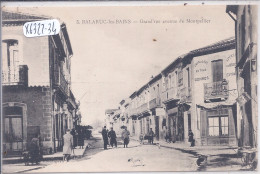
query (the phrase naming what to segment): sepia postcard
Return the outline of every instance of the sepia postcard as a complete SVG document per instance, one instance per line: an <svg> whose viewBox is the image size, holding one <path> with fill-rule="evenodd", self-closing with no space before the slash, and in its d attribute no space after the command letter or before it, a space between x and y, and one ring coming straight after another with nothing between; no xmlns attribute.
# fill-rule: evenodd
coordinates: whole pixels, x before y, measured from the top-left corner
<svg viewBox="0 0 260 174"><path fill-rule="evenodd" d="M258 170L258 77L257 73L258 63L258 3L252 2L218 4L205 2L187 3L179 2L158 3L146 2L111 3L57 2L2 2L1 7L1 91L1 173L30 173L133 172L243 172Z"/></svg>

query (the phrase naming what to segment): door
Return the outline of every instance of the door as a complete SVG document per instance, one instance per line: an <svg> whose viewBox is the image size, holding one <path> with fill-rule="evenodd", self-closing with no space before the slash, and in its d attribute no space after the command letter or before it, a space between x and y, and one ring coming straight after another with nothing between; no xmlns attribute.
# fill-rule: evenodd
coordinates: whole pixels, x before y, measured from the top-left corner
<svg viewBox="0 0 260 174"><path fill-rule="evenodd" d="M159 140L159 116L155 116L155 132L156 140Z"/></svg>
<svg viewBox="0 0 260 174"><path fill-rule="evenodd" d="M14 106L15 107L5 107L3 111L4 115L4 141L3 146L4 144L4 150L10 155L18 153L23 150L23 127L22 122L23 124L22 115L22 109L23 108Z"/></svg>
<svg viewBox="0 0 260 174"><path fill-rule="evenodd" d="M188 113L188 130L187 131L191 130L191 115L192 114Z"/></svg>
<svg viewBox="0 0 260 174"><path fill-rule="evenodd" d="M143 134L143 129L142 126L143 128L142 123L142 118L140 121L140 133Z"/></svg>

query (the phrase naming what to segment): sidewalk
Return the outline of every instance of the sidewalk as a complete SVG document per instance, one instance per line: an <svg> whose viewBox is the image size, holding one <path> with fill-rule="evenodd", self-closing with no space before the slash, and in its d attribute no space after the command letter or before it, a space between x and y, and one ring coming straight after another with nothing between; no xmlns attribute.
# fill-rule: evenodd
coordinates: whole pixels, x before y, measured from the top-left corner
<svg viewBox="0 0 260 174"><path fill-rule="evenodd" d="M186 153L190 154L195 157L193 158L198 158L198 159L202 156L207 156L207 163L201 170L205 170L207 167L207 171L227 170L231 171L238 170L244 170L246 169L242 165L241 157L237 154L238 147L226 146L222 146L218 145L214 146L198 146L190 147L189 143L182 142L168 143L164 141L158 141L154 140L154 145L158 146L158 148L168 148L177 150ZM134 141L140 141L133 137L131 139ZM145 144L147 144L147 140L144 140ZM199 168L198 170L200 170L200 167Z"/></svg>
<svg viewBox="0 0 260 174"><path fill-rule="evenodd" d="M30 165L26 166L25 165L23 160L22 157L18 157L4 158L3 159L2 173L22 173L27 172L33 170L39 169L44 167L49 164L47 163L50 162L54 161L61 162L63 159L63 152L59 152L52 154L43 156L43 159L38 165L34 164L32 166L31 162ZM82 150L78 147L77 146L74 150L74 154L71 155L72 159L79 158L81 158L84 154L91 143L91 140L85 140L85 147L84 145Z"/></svg>

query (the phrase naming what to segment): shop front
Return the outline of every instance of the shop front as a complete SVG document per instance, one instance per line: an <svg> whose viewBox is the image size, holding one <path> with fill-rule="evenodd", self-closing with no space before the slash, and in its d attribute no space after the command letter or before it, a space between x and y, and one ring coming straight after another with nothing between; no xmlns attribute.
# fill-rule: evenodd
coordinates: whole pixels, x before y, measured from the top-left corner
<svg viewBox="0 0 260 174"><path fill-rule="evenodd" d="M236 130L235 124L236 114L236 107L234 106L225 106L221 105L213 108L208 108L202 107L200 112L201 118L201 144L204 145L236 145L236 138L235 134Z"/></svg>

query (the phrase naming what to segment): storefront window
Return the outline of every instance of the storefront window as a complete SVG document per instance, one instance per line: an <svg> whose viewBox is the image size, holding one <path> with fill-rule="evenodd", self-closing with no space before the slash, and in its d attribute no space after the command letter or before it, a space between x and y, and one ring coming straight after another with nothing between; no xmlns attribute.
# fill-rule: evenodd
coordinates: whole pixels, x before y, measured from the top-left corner
<svg viewBox="0 0 260 174"><path fill-rule="evenodd" d="M219 118L217 117L209 117L209 136L219 136Z"/></svg>
<svg viewBox="0 0 260 174"><path fill-rule="evenodd" d="M209 125L209 136L223 136L228 135L228 117L226 116L219 116L215 117L208 117Z"/></svg>

